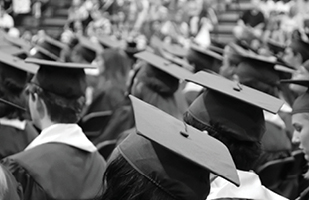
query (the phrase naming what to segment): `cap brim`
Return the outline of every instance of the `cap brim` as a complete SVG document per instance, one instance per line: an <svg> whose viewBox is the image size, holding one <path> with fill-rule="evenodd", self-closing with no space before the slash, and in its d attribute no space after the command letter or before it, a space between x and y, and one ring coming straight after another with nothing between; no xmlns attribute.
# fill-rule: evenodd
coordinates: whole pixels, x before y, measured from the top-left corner
<svg viewBox="0 0 309 200"><path fill-rule="evenodd" d="M234 82L220 76L212 74L205 72L199 72L186 78L186 80L221 93L232 97L239 100L247 103L261 108L274 114L278 112L284 102L274 97L267 94L251 88L236 82Z"/></svg>
<svg viewBox="0 0 309 200"><path fill-rule="evenodd" d="M300 85L302 86L309 87L309 80L301 79L303 80L290 79L286 79L284 80L280 80L281 83L294 84Z"/></svg>
<svg viewBox="0 0 309 200"><path fill-rule="evenodd" d="M240 183L233 160L227 148L224 144L212 137L198 130L191 126L185 124L177 119L153 106L142 101L131 95L130 96L133 108L136 124L137 133L142 136L166 148L185 159L194 163L206 169L215 174L220 176L237 185Z"/></svg>
<svg viewBox="0 0 309 200"><path fill-rule="evenodd" d="M89 64L70 63L58 62L45 60L33 58L29 58L25 59L26 64L27 63L31 63L36 64L42 66L50 66L62 68L80 69L95 69L96 67L96 66Z"/></svg>
<svg viewBox="0 0 309 200"><path fill-rule="evenodd" d="M175 64L174 64L170 61L163 58L152 53L147 51L144 51L133 55L137 58L145 61L155 67L177 78L181 80L182 80L191 75L193 74L189 71Z"/></svg>

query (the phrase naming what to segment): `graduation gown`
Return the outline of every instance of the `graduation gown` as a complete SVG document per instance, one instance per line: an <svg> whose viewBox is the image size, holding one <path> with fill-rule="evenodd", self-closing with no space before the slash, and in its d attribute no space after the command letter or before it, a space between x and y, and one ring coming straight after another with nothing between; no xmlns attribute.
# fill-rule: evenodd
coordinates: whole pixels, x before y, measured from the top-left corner
<svg viewBox="0 0 309 200"><path fill-rule="evenodd" d="M249 172L238 170L237 171L240 181L240 186L238 187L234 185L226 180L220 177L216 177L211 183L211 189L210 193L207 198L207 200L224 199L236 200L237 199L263 200L287 200L287 199L273 192L262 185L260 180L258 176L253 172Z"/></svg>
<svg viewBox="0 0 309 200"><path fill-rule="evenodd" d="M22 185L23 189L24 199L30 200L71 199L77 200L80 199L99 199L103 191L103 174L106 164L103 158L92 144L86 137L81 130L76 124L56 124L44 129L41 133L24 151L6 158L1 161L4 166L12 173L18 182Z"/></svg>
<svg viewBox="0 0 309 200"><path fill-rule="evenodd" d="M20 124L24 123L25 124L24 128L11 125L4 125L0 120L0 159L2 159L6 157L20 152L24 150L31 142L34 138L38 136L38 133L31 123L29 122L24 121L23 123L21 120Z"/></svg>
<svg viewBox="0 0 309 200"><path fill-rule="evenodd" d="M7 189L6 189L2 200L21 200L23 199L22 188L20 184L18 183L14 177L5 167L1 166L0 166L0 178L5 178L7 186ZM0 185L0 187L2 186L4 185ZM3 174L3 177L1 177L2 176Z"/></svg>

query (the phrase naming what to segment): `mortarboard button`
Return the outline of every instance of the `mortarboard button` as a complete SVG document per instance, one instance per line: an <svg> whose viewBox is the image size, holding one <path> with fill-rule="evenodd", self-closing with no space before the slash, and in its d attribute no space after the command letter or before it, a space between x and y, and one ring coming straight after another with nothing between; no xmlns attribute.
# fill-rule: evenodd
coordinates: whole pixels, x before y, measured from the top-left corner
<svg viewBox="0 0 309 200"><path fill-rule="evenodd" d="M205 200L209 192L209 172L220 176L239 186L239 181L235 166L228 150L221 142L189 125L184 125L184 123L156 108L130 95L130 97L133 107L136 124L136 133L131 133L117 148L112 157L119 152L136 171L146 177L161 189L177 199L192 200L190 199Z"/></svg>
<svg viewBox="0 0 309 200"><path fill-rule="evenodd" d="M57 62L39 59L31 58L27 58L24 62L36 64L40 66L38 71L34 77L33 76L32 82L40 87L44 90L69 99L84 96L84 93L87 86L85 78L85 74L84 69L89 68L95 68L95 66L88 64L69 63Z"/></svg>

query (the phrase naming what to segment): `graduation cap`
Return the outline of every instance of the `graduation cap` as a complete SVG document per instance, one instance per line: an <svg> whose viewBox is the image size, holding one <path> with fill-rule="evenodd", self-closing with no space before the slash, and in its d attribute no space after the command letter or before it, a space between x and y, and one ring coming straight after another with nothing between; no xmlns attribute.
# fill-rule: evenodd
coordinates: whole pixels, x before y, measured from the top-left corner
<svg viewBox="0 0 309 200"><path fill-rule="evenodd" d="M84 69L87 68L95 68L95 66L88 64L69 63L57 62L39 59L31 58L27 58L24 62L36 64L40 66L39 70L33 78L31 82L41 88L45 91L70 99L78 98L84 95L85 90L87 86L85 78L85 74Z"/></svg>
<svg viewBox="0 0 309 200"><path fill-rule="evenodd" d="M39 40L37 45L33 48L30 51L30 57L35 58L46 60L57 61L61 61L60 55L62 50L67 47L66 46L66 45L48 36L44 36Z"/></svg>
<svg viewBox="0 0 309 200"><path fill-rule="evenodd" d="M145 51L135 54L136 59L137 58L145 61L158 69L159 69L169 74L178 79L183 80L188 76L192 74L191 72L178 66L178 65L172 63L172 62L165 59L152 53L147 51Z"/></svg>
<svg viewBox="0 0 309 200"><path fill-rule="evenodd" d="M267 44L269 48L273 53L277 54L281 52L284 52L286 47L286 45L276 41L270 38L268 39L267 40Z"/></svg>
<svg viewBox="0 0 309 200"><path fill-rule="evenodd" d="M208 196L210 189L210 185L209 172L218 175L239 186L239 180L234 163L228 150L221 142L173 117L155 107L144 102L130 95L130 97L133 107L136 125L136 133L131 133L117 148L110 158L114 158L120 154L136 171L145 177L157 187L165 192L175 199L190 200L204 200Z"/></svg>
<svg viewBox="0 0 309 200"><path fill-rule="evenodd" d="M111 38L110 36L106 35L97 35L98 40L103 47L106 48L119 48L123 45L122 44L119 40Z"/></svg>
<svg viewBox="0 0 309 200"><path fill-rule="evenodd" d="M159 82L161 86L164 86L164 90L160 91L160 93L173 94L178 88L179 84L179 80L184 80L188 76L192 74L191 72L175 64L168 60L164 59L164 58L147 51L145 51L135 54L135 57L144 61L148 64L141 68L137 73L136 77L142 81L147 82L149 86L154 86ZM152 79L150 78L154 78L156 82Z"/></svg>
<svg viewBox="0 0 309 200"><path fill-rule="evenodd" d="M296 99L293 104L292 109L292 114L302 113L306 113L309 112L309 91L307 88L307 91L303 94L296 98ZM309 88L309 80L295 80L291 79L289 80L283 80L279 81L282 83L286 83L295 84Z"/></svg>
<svg viewBox="0 0 309 200"><path fill-rule="evenodd" d="M79 43L72 49L74 50L83 58L89 63L90 63L96 58L97 54L103 52L103 48L98 44L83 36L79 36L78 39Z"/></svg>
<svg viewBox="0 0 309 200"><path fill-rule="evenodd" d="M32 46L30 43L25 40L21 38L19 38L11 37L7 35L5 38L5 40L9 42L11 44L19 48L25 50L23 51L27 51L27 52L31 50Z"/></svg>
<svg viewBox="0 0 309 200"><path fill-rule="evenodd" d="M173 55L178 57L183 58L187 55L188 50L184 48L179 45L173 44L167 44L163 43L162 48L169 53Z"/></svg>
<svg viewBox="0 0 309 200"><path fill-rule="evenodd" d="M249 82L260 82L264 84L266 84L272 87L277 86L282 75L287 73L291 75L294 71L294 70L284 65L286 64L279 62L278 62L277 58L272 56L270 57L263 56L253 53L248 53L246 54L242 54L240 63L236 69L236 73L238 77L240 82L245 84Z"/></svg>
<svg viewBox="0 0 309 200"><path fill-rule="evenodd" d="M277 113L283 104L281 100L267 94L241 84L207 72L198 72L185 80L198 84L208 89L194 101L189 108L188 112L198 121L207 126L211 126L209 122L219 123L230 130L232 131L232 136L239 140L252 141L260 141L265 131L265 125L264 116L262 110L265 110L272 113Z"/></svg>
<svg viewBox="0 0 309 200"><path fill-rule="evenodd" d="M201 47L195 44L192 44L189 49L186 57L189 62L190 63L194 64L196 69L195 70L196 72L201 70L205 70L205 69L213 71L217 73L219 72L219 68L221 67L221 64L223 57L219 54L209 49Z"/></svg>

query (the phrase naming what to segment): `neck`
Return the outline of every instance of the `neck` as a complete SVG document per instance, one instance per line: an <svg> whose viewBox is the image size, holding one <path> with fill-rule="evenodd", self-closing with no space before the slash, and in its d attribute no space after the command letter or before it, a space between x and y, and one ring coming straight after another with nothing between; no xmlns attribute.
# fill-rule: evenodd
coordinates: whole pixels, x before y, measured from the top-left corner
<svg viewBox="0 0 309 200"><path fill-rule="evenodd" d="M52 125L56 124L57 123L53 122L48 118L43 118L40 122L40 126L41 130L43 130L51 126Z"/></svg>

